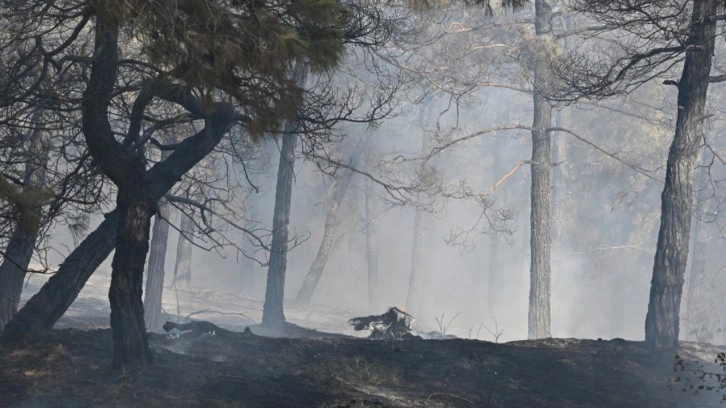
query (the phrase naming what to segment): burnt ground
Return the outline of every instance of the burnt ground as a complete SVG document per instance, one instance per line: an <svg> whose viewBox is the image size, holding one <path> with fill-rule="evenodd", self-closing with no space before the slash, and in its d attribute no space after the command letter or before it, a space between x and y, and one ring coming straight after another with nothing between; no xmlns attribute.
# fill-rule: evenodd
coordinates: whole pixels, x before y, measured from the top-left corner
<svg viewBox="0 0 726 408"><path fill-rule="evenodd" d="M679 350L649 352L640 343L621 340L548 339L497 344L484 341L459 339L437 340L371 340L307 329L291 325L289 331L293 338L271 338L243 332L244 326L227 325L236 332L175 336L153 333L149 337L155 362L145 368L124 370L111 370L111 334L108 328L84 330L71 328L56 329L38 343L0 347L0 407L474 407L721 407L721 394L704 389L695 394L681 389L704 384L697 378L699 363L689 361L711 361L722 348L703 344L687 343ZM81 309L71 310L58 327L73 323L88 329L107 320L99 314L104 302L79 298L87 313L85 320ZM695 372L674 370L675 354L680 355ZM290 311L308 316L333 316L331 310ZM719 366L707 365L705 369L722 372ZM206 292L204 299L213 302L213 296ZM253 325L252 331L262 332Z"/></svg>
<svg viewBox="0 0 726 408"><path fill-rule="evenodd" d="M498 344L474 340L372 340L326 335L307 330L308 338L272 338L243 333L172 337L156 334L150 336L156 362L146 368L111 371L111 335L109 329L90 330L64 329L54 331L41 342L0 348L0 406L9 407L412 407L675 407L720 406L720 394L704 390L697 394L680 391L685 381L676 382L673 353L650 353L636 342L559 339ZM680 351L696 358L695 345ZM298 328L297 335L307 331Z"/></svg>

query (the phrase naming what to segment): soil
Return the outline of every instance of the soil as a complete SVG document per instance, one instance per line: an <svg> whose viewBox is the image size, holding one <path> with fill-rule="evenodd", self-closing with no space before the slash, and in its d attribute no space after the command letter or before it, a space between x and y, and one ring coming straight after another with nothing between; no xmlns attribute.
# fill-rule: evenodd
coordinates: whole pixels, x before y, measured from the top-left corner
<svg viewBox="0 0 726 408"><path fill-rule="evenodd" d="M409 338L402 340L375 340L290 325L287 337L270 337L246 316L237 316L240 322L249 320L251 332L243 332L245 324L234 325L209 316L196 315L231 330L198 335L187 333L149 333L155 362L145 367L122 370L111 370L111 330L91 327L103 324L101 303L83 297L57 327L76 324L86 329L57 328L37 343L0 346L0 407L374 407L721 407L721 395L715 378L698 379L702 370L723 373L721 367L710 363L723 348L688 342L679 349L651 353L642 343L622 340L547 339L499 344L478 340ZM292 308L289 314L327 321L335 315L338 322L357 316L322 308L299 310ZM676 353L681 363L675 372ZM209 291L202 298L211 299Z"/></svg>

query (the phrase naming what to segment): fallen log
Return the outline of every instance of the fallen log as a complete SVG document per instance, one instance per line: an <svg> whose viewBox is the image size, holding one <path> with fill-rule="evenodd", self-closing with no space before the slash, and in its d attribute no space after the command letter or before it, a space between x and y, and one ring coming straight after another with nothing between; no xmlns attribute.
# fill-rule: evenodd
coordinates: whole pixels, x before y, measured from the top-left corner
<svg viewBox="0 0 726 408"><path fill-rule="evenodd" d="M188 323L178 323L167 321L163 326L163 328L167 333L175 329L180 332L180 336L191 337L197 337L203 335L212 335L222 337L249 337L254 336L249 327L245 327L245 329L242 333L229 330L220 327L208 321L192 321Z"/></svg>
<svg viewBox="0 0 726 408"><path fill-rule="evenodd" d="M385 314L351 318L348 323L353 326L356 331L367 330L371 330L370 339L399 339L416 336L412 332L415 319L409 314L396 307L390 307Z"/></svg>

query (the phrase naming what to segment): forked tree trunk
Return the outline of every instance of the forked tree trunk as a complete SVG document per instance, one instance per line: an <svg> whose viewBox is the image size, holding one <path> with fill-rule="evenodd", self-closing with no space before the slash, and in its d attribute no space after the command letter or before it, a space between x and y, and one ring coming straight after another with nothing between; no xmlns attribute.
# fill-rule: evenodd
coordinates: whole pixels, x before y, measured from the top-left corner
<svg viewBox="0 0 726 408"><path fill-rule="evenodd" d="M551 220L550 212L551 202L551 135L549 131L552 121L552 107L545 97L550 75L546 62L537 60L534 66L534 90L533 95L534 115L532 128L531 193L530 244L531 251L528 326L528 338L533 339L551 337L550 284L551 279L550 258L551 234L550 230ZM535 31L538 36L549 35L550 8L544 0L535 0Z"/></svg>
<svg viewBox="0 0 726 408"><path fill-rule="evenodd" d="M295 300L298 305L307 306L311 303L312 296L318 284L334 246L335 233L338 222L339 207L347 191L351 181L354 175L353 171L346 169L340 169L336 179L330 189L329 198L327 204L327 212L323 236L316 256L304 280ZM365 133L359 140L350 157L349 165L355 167L358 163L361 156L367 145L369 139L369 135Z"/></svg>
<svg viewBox="0 0 726 408"><path fill-rule="evenodd" d="M167 221L170 215L170 206L163 198L158 205L158 213L155 217L152 233L147 271L146 285L144 295L144 314L147 330L153 330L158 328L162 325L161 316L161 312L165 271L165 262L168 243L169 225Z"/></svg>
<svg viewBox="0 0 726 408"><path fill-rule="evenodd" d="M365 211L366 253L368 276L369 308L371 312L377 309L379 300L378 293L378 264L377 241L377 237L375 221L376 209L375 200L375 196L373 192L373 183L369 178L365 178Z"/></svg>
<svg viewBox="0 0 726 408"><path fill-rule="evenodd" d="M16 225L5 249L0 267L0 333L18 309L22 288L23 281L34 250L38 235L42 215L40 206L31 209L30 213L20 212ZM47 159L50 140L49 132L41 129L34 129L30 137L25 166L24 185L32 189L42 189L45 184L45 163ZM40 115L36 114L34 120L34 124L38 125Z"/></svg>
<svg viewBox="0 0 726 408"><path fill-rule="evenodd" d="M692 212L692 173L702 136L703 120L716 34L716 16L720 0L694 0L685 60L681 78L678 85L677 118L675 133L668 155L665 184L661 199L661 221L653 269L648 309L645 322L645 343L652 348L678 347L679 325L681 299L687 262Z"/></svg>
<svg viewBox="0 0 726 408"><path fill-rule="evenodd" d="M295 150L298 139L299 124L293 120L285 122L279 161L273 217L273 228L272 239L263 312L262 325L267 328L281 332L285 330L284 301L284 290L288 247L289 225L295 158ZM303 88L307 75L308 68L302 60L297 60L293 68L292 77L297 85Z"/></svg>
<svg viewBox="0 0 726 408"><path fill-rule="evenodd" d="M172 286L176 288L187 288L191 285L192 267L191 269L194 236L193 234L194 222L191 217L182 212L181 213L180 232L177 244L176 259L174 273L174 277Z"/></svg>

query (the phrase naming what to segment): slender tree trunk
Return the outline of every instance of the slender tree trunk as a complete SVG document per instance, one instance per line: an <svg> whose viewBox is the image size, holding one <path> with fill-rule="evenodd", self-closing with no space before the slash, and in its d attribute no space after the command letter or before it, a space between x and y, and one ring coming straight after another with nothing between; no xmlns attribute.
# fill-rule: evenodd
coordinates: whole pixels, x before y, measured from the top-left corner
<svg viewBox="0 0 726 408"><path fill-rule="evenodd" d="M340 174L338 174L330 190L327 206L327 213L323 236L316 256L305 278L302 286L298 293L295 301L298 305L307 306L311 303L312 296L318 284L334 246L335 231L338 223L338 218L339 208L354 175L353 171L346 169L340 169ZM359 140L353 152L350 157L350 166L355 167L358 163L361 156L367 145L369 139L369 135L365 134Z"/></svg>
<svg viewBox="0 0 726 408"><path fill-rule="evenodd" d="M377 234L375 222L376 209L375 198L373 191L373 182L368 178L365 179L365 193L366 253L368 276L369 310L372 312L377 309L379 300L378 293L378 265L377 242Z"/></svg>
<svg viewBox="0 0 726 408"><path fill-rule="evenodd" d="M284 292L288 245L289 225L295 158L295 150L298 140L299 123L295 120L290 120L285 123L283 135L277 179L275 201L273 213L273 232L263 312L262 325L267 328L281 332L285 330L284 301ZM307 75L308 69L302 60L297 60L293 68L292 77L296 84L303 88Z"/></svg>
<svg viewBox="0 0 726 408"><path fill-rule="evenodd" d="M284 330L285 319L283 306L289 230L289 219L291 204L295 155L295 149L298 137L291 125L289 131L284 133L277 178L273 223L273 233L270 257L268 269L267 282L262 322L263 326L280 331Z"/></svg>
<svg viewBox="0 0 726 408"><path fill-rule="evenodd" d="M178 288L189 288L191 281L192 267L191 269L194 236L193 235L194 222L191 217L182 212L181 214L180 231L179 239L177 243L176 262L174 272L173 287Z"/></svg>
<svg viewBox="0 0 726 408"><path fill-rule="evenodd" d="M0 267L0 333L6 325L18 309L23 281L37 241L42 214L40 207L35 207L29 212L19 212L17 223L5 249ZM50 140L49 132L41 129L34 129L30 136L28 152L25 165L24 184L27 188L39 190L44 187L46 178L45 163L47 159ZM34 121L37 126L41 115L37 114Z"/></svg>
<svg viewBox="0 0 726 408"><path fill-rule="evenodd" d="M537 60L534 66L534 90L533 94L534 114L532 135L531 192L530 245L531 251L530 278L531 282L529 299L528 336L531 339L551 337L550 284L551 278L550 259L551 233L550 229L551 223L550 209L551 204L551 133L546 130L552 126L552 108L545 96L550 74L545 62ZM550 8L544 0L535 0L536 11L535 28L538 36L548 35L550 31L549 22Z"/></svg>
<svg viewBox="0 0 726 408"><path fill-rule="evenodd" d="M152 330L159 328L161 324L161 312L165 271L165 262L168 243L169 225L167 221L170 216L170 208L165 199L161 199L158 205L158 212L155 217L152 233L147 271L146 285L144 295L144 316L147 329Z"/></svg>
<svg viewBox="0 0 726 408"><path fill-rule="evenodd" d="M415 216L411 257L411 270L409 278L408 291L406 306L406 311L411 314L418 312L419 282L423 267L423 257L422 248L424 240L423 221L423 210L416 210Z"/></svg>
<svg viewBox="0 0 726 408"><path fill-rule="evenodd" d="M661 221L654 263L648 309L645 324L645 343L652 348L678 347L680 306L685 273L687 266L688 250L692 212L692 170L696 161L699 145L702 139L702 128L715 40L716 23L715 18L719 4L719 0L694 0L687 50L681 78L678 87L678 110L675 134L668 155L665 184L661 199Z"/></svg>

